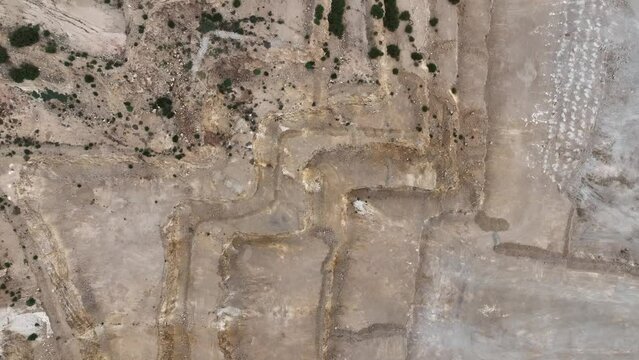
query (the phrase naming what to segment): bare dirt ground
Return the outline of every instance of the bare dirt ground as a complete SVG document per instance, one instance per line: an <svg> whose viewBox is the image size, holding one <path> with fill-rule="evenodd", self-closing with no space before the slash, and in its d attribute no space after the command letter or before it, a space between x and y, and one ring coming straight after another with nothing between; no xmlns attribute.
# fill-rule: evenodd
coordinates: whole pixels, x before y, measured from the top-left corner
<svg viewBox="0 0 639 360"><path fill-rule="evenodd" d="M260 1L0 0L0 236L0 359L252 359L634 359L638 357L636 304L639 298L637 196L635 91L639 50L631 40L639 29L629 3L591 0Z"/></svg>

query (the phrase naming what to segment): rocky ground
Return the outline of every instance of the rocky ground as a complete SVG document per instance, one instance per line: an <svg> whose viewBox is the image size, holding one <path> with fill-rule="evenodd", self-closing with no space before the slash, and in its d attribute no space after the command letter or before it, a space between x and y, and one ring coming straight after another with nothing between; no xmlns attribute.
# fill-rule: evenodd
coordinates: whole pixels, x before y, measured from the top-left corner
<svg viewBox="0 0 639 360"><path fill-rule="evenodd" d="M632 310L639 297L635 213L637 166L633 134L639 134L632 109L638 50L631 40L638 30L634 14L624 1L578 0L442 0L326 1L252 0L208 1L51 0L0 0L0 209L0 340L3 359L563 359L637 358L639 346L634 340L639 318Z"/></svg>

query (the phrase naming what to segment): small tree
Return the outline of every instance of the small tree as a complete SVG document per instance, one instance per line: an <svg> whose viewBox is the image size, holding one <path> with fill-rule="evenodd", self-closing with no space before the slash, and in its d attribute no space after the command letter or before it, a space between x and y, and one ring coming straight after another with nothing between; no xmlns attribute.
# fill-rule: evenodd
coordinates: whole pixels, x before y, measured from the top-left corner
<svg viewBox="0 0 639 360"><path fill-rule="evenodd" d="M399 60L400 53L400 49L397 45L391 44L392 45L388 45L386 49L387 50L387 54L396 60Z"/></svg>
<svg viewBox="0 0 639 360"><path fill-rule="evenodd" d="M369 58L374 59L384 55L384 54L381 50L376 47L372 47L368 53Z"/></svg>
<svg viewBox="0 0 639 360"><path fill-rule="evenodd" d="M7 50L4 47L0 46L0 63L5 63L8 61L9 57Z"/></svg>
<svg viewBox="0 0 639 360"><path fill-rule="evenodd" d="M12 32L9 37L10 44L14 47L24 47L32 45L39 41L39 33L40 29L38 25L34 25L28 24L19 27Z"/></svg>
<svg viewBox="0 0 639 360"><path fill-rule="evenodd" d="M384 16L384 10L381 4L374 4L371 8L370 14L375 18L378 19L382 19Z"/></svg>
<svg viewBox="0 0 639 360"><path fill-rule="evenodd" d="M329 25L328 29L330 33L338 37L338 38L342 38L343 34L345 30L345 25L343 22L343 17L346 5L345 0L331 0L331 9L328 15L328 21Z"/></svg>
<svg viewBox="0 0 639 360"><path fill-rule="evenodd" d="M320 25L320 22L324 15L324 9L323 5L319 4L315 7L314 18L314 22L316 25Z"/></svg>
<svg viewBox="0 0 639 360"><path fill-rule="evenodd" d="M25 80L35 80L40 74L38 67L32 64L28 63L23 63L17 68L13 68L9 70L9 75L11 79L17 83L21 83Z"/></svg>
<svg viewBox="0 0 639 360"><path fill-rule="evenodd" d="M176 114L172 111L172 100L167 96L163 96L158 98L157 98L153 105L153 109L158 109L161 115L166 117L170 119L171 118Z"/></svg>
<svg viewBox="0 0 639 360"><path fill-rule="evenodd" d="M417 52L413 52L412 54L411 52L411 59L415 61L419 61L423 59L423 55L421 53Z"/></svg>
<svg viewBox="0 0 639 360"><path fill-rule="evenodd" d="M55 41L53 40L49 40L51 41L48 41L44 49L45 49L45 52L50 53L56 53L57 51L57 45Z"/></svg>

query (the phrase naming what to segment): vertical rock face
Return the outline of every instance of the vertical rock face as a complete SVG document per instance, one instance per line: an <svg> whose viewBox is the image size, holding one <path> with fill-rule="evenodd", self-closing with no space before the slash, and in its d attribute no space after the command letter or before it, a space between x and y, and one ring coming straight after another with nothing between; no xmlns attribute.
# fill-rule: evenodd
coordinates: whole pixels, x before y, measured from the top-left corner
<svg viewBox="0 0 639 360"><path fill-rule="evenodd" d="M0 151L0 207L3 212L0 270L0 321L3 357L32 359L194 359L198 360L485 359L638 357L635 305L638 299L636 184L637 179L635 92L639 51L633 40L639 28L624 4L592 0L565 1L553 0L303 1L157 2L8 0L0 3L0 44L8 53L0 67ZM21 63L34 63L40 74L33 79L15 77Z"/></svg>

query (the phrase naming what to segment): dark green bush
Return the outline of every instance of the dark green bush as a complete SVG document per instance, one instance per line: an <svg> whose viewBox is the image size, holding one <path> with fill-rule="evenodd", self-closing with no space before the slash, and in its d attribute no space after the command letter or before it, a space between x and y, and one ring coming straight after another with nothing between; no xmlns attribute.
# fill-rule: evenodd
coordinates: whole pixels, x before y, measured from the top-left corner
<svg viewBox="0 0 639 360"><path fill-rule="evenodd" d="M324 14L324 9L323 5L319 4L315 7L314 18L314 23L317 25L319 25L322 18L323 18Z"/></svg>
<svg viewBox="0 0 639 360"><path fill-rule="evenodd" d="M4 63L8 61L9 57L7 50L4 47L0 46L0 63Z"/></svg>
<svg viewBox="0 0 639 360"><path fill-rule="evenodd" d="M439 21L437 17L434 17L429 20L429 24L433 27L437 26L438 22Z"/></svg>
<svg viewBox="0 0 639 360"><path fill-rule="evenodd" d="M315 69L315 62L313 61L309 61L305 63L305 68L309 70L311 70Z"/></svg>
<svg viewBox="0 0 639 360"><path fill-rule="evenodd" d="M233 4L232 2L233 7L238 8L241 6L241 0L233 0Z"/></svg>
<svg viewBox="0 0 639 360"><path fill-rule="evenodd" d="M156 100L153 104L153 108L159 110L159 113L163 116L168 118L172 118L175 114L172 110L172 101L169 97L165 96L156 99Z"/></svg>
<svg viewBox="0 0 639 360"><path fill-rule="evenodd" d="M384 10L381 4L374 4L371 8L370 14L375 18L378 19L382 19L384 16Z"/></svg>
<svg viewBox="0 0 639 360"><path fill-rule="evenodd" d="M399 60L400 53L400 49L397 45L391 44L392 45L388 45L386 49L387 50L387 54L396 60Z"/></svg>
<svg viewBox="0 0 639 360"><path fill-rule="evenodd" d="M411 55L411 59L415 61L419 61L423 59L423 55L421 53L417 52L412 52Z"/></svg>
<svg viewBox="0 0 639 360"><path fill-rule="evenodd" d="M383 23L384 27L390 31L395 31L399 26L399 10L397 6L396 0L384 0L385 14L383 19Z"/></svg>
<svg viewBox="0 0 639 360"><path fill-rule="evenodd" d="M57 45L55 41L51 40L49 41L48 41L44 49L46 53L56 53L57 51Z"/></svg>
<svg viewBox="0 0 639 360"><path fill-rule="evenodd" d="M176 25L174 21L170 19L169 19L167 23L168 27L172 29L175 28Z"/></svg>
<svg viewBox="0 0 639 360"><path fill-rule="evenodd" d="M32 64L28 63L23 63L17 68L13 68L9 70L9 75L12 80L18 83L21 83L25 80L35 80L40 74L39 68Z"/></svg>
<svg viewBox="0 0 639 360"><path fill-rule="evenodd" d="M436 64L432 63L428 63L427 66L429 72L432 73L436 72L437 71L437 67Z"/></svg>
<svg viewBox="0 0 639 360"><path fill-rule="evenodd" d="M228 79L225 79L223 82L217 85L219 93L225 94L228 93L232 91L232 80Z"/></svg>
<svg viewBox="0 0 639 360"><path fill-rule="evenodd" d="M405 32L409 34L412 33L413 29L413 28L411 24L407 24L405 28Z"/></svg>
<svg viewBox="0 0 639 360"><path fill-rule="evenodd" d="M33 25L29 24L21 26L16 29L10 34L9 39L10 44L14 47L24 47L32 45L39 41L39 33L40 29L38 25Z"/></svg>
<svg viewBox="0 0 639 360"><path fill-rule="evenodd" d="M328 15L329 31L332 34L340 38L342 37L345 29L345 26L343 22L343 17L345 9L346 4L345 0L331 0L331 9Z"/></svg>
<svg viewBox="0 0 639 360"><path fill-rule="evenodd" d="M460 0L449 0L449 1L452 5L456 5L460 3Z"/></svg>
<svg viewBox="0 0 639 360"><path fill-rule="evenodd" d="M95 79L94 76L90 75L91 74L86 74L84 77L84 79L86 83L90 83L94 82Z"/></svg>
<svg viewBox="0 0 639 360"><path fill-rule="evenodd" d="M384 55L384 54L381 50L376 47L372 47L368 53L369 58L374 59Z"/></svg>
<svg viewBox="0 0 639 360"><path fill-rule="evenodd" d="M404 11L400 13L399 18L400 20L405 21L409 21L410 19L410 15L409 11Z"/></svg>

